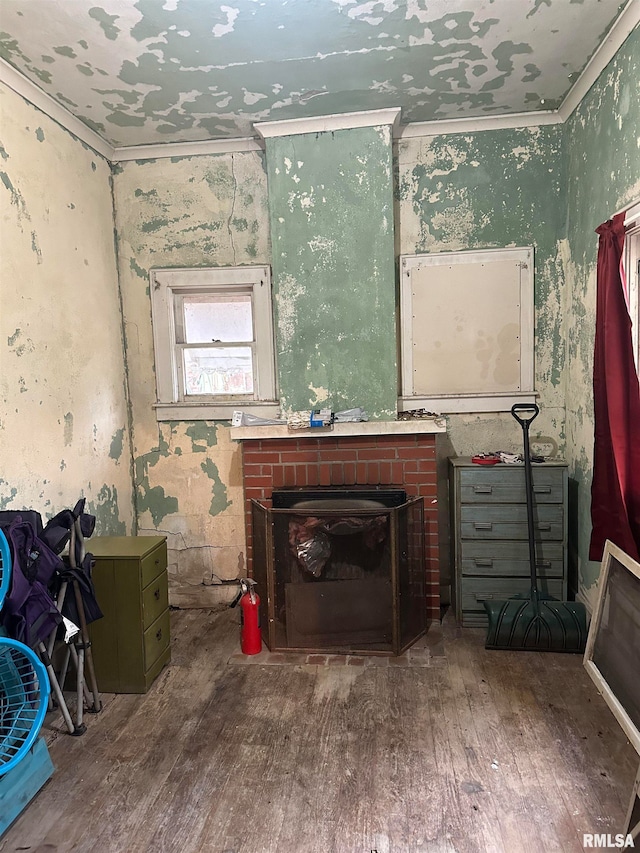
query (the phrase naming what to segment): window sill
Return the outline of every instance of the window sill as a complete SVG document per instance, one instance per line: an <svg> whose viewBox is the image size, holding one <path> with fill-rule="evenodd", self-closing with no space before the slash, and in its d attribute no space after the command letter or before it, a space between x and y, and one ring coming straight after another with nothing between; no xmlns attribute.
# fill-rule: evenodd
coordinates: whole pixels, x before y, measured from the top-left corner
<svg viewBox="0 0 640 853"><path fill-rule="evenodd" d="M407 411L423 408L427 410L441 414L456 414L479 413L510 412L514 403L535 403L537 395L535 391L522 392L518 391L499 394L480 395L476 394L450 395L445 395L429 397L425 396L400 397L398 401L398 411Z"/></svg>
<svg viewBox="0 0 640 853"><path fill-rule="evenodd" d="M238 400L213 403L187 402L177 403L155 403L156 420L160 422L169 421L189 421L204 420L208 421L219 420L231 421L233 412L238 410L265 418L275 418L280 417L280 405L278 401L255 401Z"/></svg>

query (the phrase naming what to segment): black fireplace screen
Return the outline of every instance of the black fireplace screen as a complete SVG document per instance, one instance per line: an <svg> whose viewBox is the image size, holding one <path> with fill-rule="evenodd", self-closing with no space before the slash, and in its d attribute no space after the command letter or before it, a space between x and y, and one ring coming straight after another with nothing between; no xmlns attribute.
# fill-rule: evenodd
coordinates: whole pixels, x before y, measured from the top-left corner
<svg viewBox="0 0 640 853"><path fill-rule="evenodd" d="M324 493L319 497L297 494L288 502L274 492L274 504L290 502L291 506L269 508L257 501L252 501L252 517L254 556L254 575L261 598L261 619L264 640L271 650L302 650L334 653L399 654L425 632L426 623L423 499L408 500L400 489L395 494L385 499L382 494L332 497Z"/></svg>

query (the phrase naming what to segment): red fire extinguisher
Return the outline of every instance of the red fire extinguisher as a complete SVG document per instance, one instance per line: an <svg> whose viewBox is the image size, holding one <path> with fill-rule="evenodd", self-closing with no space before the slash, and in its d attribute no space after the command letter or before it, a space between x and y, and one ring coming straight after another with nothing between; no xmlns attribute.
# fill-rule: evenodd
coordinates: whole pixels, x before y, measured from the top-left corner
<svg viewBox="0 0 640 853"><path fill-rule="evenodd" d="M251 655L260 653L262 645L259 608L260 600L254 589L256 582L252 579L240 579L240 597L239 601L241 609L241 649L244 654Z"/></svg>

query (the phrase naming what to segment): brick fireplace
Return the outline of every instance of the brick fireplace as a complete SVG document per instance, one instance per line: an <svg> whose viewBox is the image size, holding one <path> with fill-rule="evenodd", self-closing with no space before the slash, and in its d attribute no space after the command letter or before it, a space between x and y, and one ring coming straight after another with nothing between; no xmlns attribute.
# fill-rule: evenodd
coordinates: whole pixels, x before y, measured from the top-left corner
<svg viewBox="0 0 640 853"><path fill-rule="evenodd" d="M436 463L436 436L446 429L432 422L401 421L353 424L337 424L328 432L288 432L286 427L239 427L232 430L233 439L241 440L248 572L253 573L253 545L251 501L255 499L271 507L272 490L287 487L342 487L346 486L393 487L404 489L409 498L420 497L424 498L425 550L425 576L427 599L427 621L440 621L440 572L439 561Z"/></svg>

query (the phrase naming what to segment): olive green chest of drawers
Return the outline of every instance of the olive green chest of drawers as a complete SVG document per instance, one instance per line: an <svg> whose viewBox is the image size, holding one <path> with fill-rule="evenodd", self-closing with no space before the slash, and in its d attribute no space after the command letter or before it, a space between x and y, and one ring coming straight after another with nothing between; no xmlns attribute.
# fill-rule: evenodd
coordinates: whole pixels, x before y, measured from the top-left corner
<svg viewBox="0 0 640 853"><path fill-rule="evenodd" d="M95 557L93 576L97 599L105 617L90 625L93 658L99 690L104 692L127 693L145 693L170 658L170 631L169 622L166 538L159 536L142 536L138 537L95 537L87 542L87 548Z"/></svg>
<svg viewBox="0 0 640 853"><path fill-rule="evenodd" d="M530 585L527 514L523 464L500 464L492 466L474 464L468 457L449 459L451 523L456 617L463 626L485 627L488 623L482 601L488 599L505 599L516 596L528 597ZM541 591L559 599L567 599L567 491L568 479L566 463L534 463L532 470L536 551L536 570Z"/></svg>

